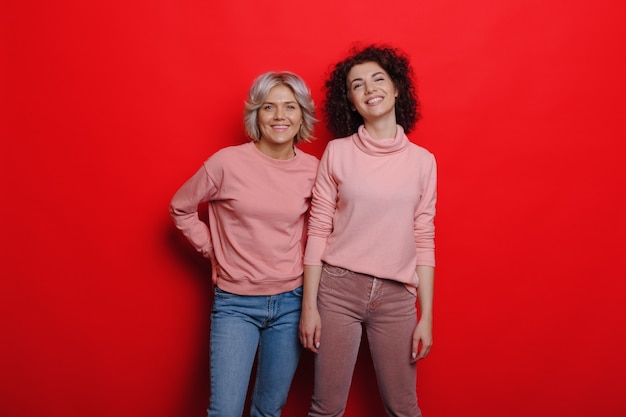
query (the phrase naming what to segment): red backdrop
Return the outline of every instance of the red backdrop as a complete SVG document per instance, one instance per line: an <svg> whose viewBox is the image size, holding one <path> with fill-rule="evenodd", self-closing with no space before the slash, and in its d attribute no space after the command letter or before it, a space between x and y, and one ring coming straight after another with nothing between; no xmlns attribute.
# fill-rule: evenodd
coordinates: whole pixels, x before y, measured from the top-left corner
<svg viewBox="0 0 626 417"><path fill-rule="evenodd" d="M426 417L625 416L624 375L626 371L624 220L626 51L625 4L622 0L569 1L549 0L458 0L389 2L318 0L314 2L174 1L2 1L1 170L2 221L0 331L0 415L10 417L56 416L129 417L202 417L207 403L207 353L210 292L208 265L180 238L169 219L168 202L175 190L218 148L243 142L242 104L253 77L269 69L295 71L307 79L317 103L321 102L323 81L330 64L342 57L353 41L393 43L407 52L414 63L425 117L410 138L434 152L439 162L439 187L434 345L431 357L420 363L417 390ZM346 416L382 416L375 380L365 351L357 369ZM284 415L305 415L311 393L311 354L304 355ZM303 149L320 156L330 136L321 123L315 131L319 140Z"/></svg>

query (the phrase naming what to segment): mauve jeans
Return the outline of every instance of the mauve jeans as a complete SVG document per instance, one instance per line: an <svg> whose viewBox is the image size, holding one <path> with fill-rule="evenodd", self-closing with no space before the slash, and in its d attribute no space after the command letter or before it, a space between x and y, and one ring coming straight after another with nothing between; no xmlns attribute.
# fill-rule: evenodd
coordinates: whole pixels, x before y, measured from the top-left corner
<svg viewBox="0 0 626 417"><path fill-rule="evenodd" d="M318 295L318 306L322 325L320 347L315 359L315 375L314 392L309 417L338 417L344 414L352 377L359 349L363 326L365 329L379 389L387 414L396 417L420 417L421 413L417 403L416 384L417 369L415 364L410 363L412 335L417 323L416 298L402 283L357 273L325 263L322 270Z"/></svg>

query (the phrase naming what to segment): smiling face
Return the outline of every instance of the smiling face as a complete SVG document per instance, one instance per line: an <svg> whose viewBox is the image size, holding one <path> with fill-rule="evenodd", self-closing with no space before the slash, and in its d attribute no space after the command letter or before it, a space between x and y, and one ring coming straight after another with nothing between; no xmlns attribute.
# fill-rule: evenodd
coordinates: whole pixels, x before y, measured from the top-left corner
<svg viewBox="0 0 626 417"><path fill-rule="evenodd" d="M349 98L356 111L361 115L366 123L371 123L387 119L391 122L396 123L395 112L395 102L398 92L387 72L377 62L365 62L365 63L354 65L350 70L347 77L347 85Z"/></svg>
<svg viewBox="0 0 626 417"><path fill-rule="evenodd" d="M261 135L260 142L261 147L270 147L274 149L279 149L285 147L292 148L295 136L297 135L303 120L302 111L292 90L287 85L277 85L269 91L266 99L258 110L258 122Z"/></svg>

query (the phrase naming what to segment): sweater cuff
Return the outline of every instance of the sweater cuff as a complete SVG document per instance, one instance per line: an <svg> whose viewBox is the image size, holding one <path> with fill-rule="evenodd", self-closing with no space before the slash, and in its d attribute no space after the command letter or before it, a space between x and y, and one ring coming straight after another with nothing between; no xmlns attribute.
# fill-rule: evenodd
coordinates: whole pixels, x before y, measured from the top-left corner
<svg viewBox="0 0 626 417"><path fill-rule="evenodd" d="M436 263L435 262L435 256L434 251L426 251L417 253L416 266L426 266L435 267Z"/></svg>
<svg viewBox="0 0 626 417"><path fill-rule="evenodd" d="M305 252L304 259L304 264L312 266L318 266L322 265L322 259L321 259L326 247L326 239L324 238L313 236L309 236Z"/></svg>

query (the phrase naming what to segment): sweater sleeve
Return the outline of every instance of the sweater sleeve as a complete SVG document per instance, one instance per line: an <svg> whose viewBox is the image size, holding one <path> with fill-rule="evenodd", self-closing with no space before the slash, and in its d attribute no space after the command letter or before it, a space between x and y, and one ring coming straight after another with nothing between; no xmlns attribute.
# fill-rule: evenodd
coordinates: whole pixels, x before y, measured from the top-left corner
<svg viewBox="0 0 626 417"><path fill-rule="evenodd" d="M209 177L204 164L194 175L181 186L172 198L170 205L170 213L176 226L190 242L195 249L205 257L209 257L213 250L212 242L208 225L199 218L198 211L199 204L206 202L217 192L216 187Z"/></svg>
<svg viewBox="0 0 626 417"><path fill-rule="evenodd" d="M322 257L325 250L328 238L333 230L333 220L336 209L337 193L337 184L332 175L332 143L329 143L321 159L314 187L312 193L312 198L308 228L308 237L304 260L304 265L322 265Z"/></svg>
<svg viewBox="0 0 626 417"><path fill-rule="evenodd" d="M435 157L430 153L428 168L424 170L422 182L424 186L421 197L416 209L414 223L414 234L416 247L417 259L416 265L430 266L435 267L434 243L435 231L434 221L437 196L437 171Z"/></svg>

